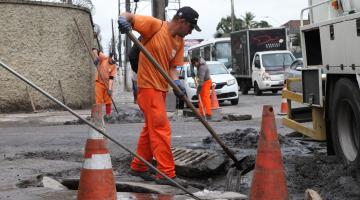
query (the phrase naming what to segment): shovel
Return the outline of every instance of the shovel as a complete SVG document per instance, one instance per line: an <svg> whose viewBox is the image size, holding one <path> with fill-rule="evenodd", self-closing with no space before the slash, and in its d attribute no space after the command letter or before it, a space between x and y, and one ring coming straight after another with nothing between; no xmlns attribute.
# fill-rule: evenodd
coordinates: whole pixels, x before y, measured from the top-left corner
<svg viewBox="0 0 360 200"><path fill-rule="evenodd" d="M79 34L80 34L82 41L83 41L88 53L89 53L90 57L91 57L92 61L96 60L95 56L92 53L85 40L83 35L75 18L74 17L74 21ZM96 69L100 78L102 81L106 86L108 89L108 85L104 80L100 72L99 71L99 70L96 66ZM111 95L110 97L115 110L119 116L119 112L115 103Z"/></svg>
<svg viewBox="0 0 360 200"><path fill-rule="evenodd" d="M241 176L252 170L254 167L254 163L248 165L247 162L243 162L249 159L248 156L245 157L239 161L235 156L230 150L218 136L214 130L204 118L202 118L200 114L194 106L186 96L182 95L182 96L178 97L183 100L186 104L194 113L201 122L217 142L222 148L228 156L232 159L234 163L232 166L236 168L236 170L228 170L235 174L241 174L238 176ZM132 32L127 32L126 34L134 43L134 44L138 46L140 50L153 65L160 74L165 78L168 83L174 90L176 94L182 94L183 94L180 89L173 81L167 73L153 57L142 44L134 35ZM236 178L236 183L240 183L240 178ZM235 177L228 174L231 178ZM229 182L235 182L233 181L226 181Z"/></svg>

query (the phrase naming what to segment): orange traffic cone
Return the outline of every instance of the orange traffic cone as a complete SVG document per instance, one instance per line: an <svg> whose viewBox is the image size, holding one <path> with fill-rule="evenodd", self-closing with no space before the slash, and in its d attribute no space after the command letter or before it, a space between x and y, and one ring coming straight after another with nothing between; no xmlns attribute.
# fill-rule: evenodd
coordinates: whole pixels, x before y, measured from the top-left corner
<svg viewBox="0 0 360 200"><path fill-rule="evenodd" d="M216 109L220 108L219 105L218 98L217 100L216 89L215 91L216 84L214 84L212 85L211 100L211 107L212 109Z"/></svg>
<svg viewBox="0 0 360 200"><path fill-rule="evenodd" d="M78 192L78 200L117 200L116 192L116 188L115 181L113 173L111 161L109 152L107 148L107 143L104 137L94 129L90 128L89 133L89 138L86 143L85 151L84 156L84 162L82 170L81 170L79 187ZM104 122L102 116L102 104L95 104L92 109L92 120L96 127L104 129Z"/></svg>
<svg viewBox="0 0 360 200"><path fill-rule="evenodd" d="M287 100L282 94L282 98L280 107L280 111L279 115L286 115L288 112L288 107ZM286 91L287 89L285 84L284 87L282 91ZM283 95L283 92L282 93Z"/></svg>
<svg viewBox="0 0 360 200"><path fill-rule="evenodd" d="M276 129L274 114L272 106L264 105L263 110L261 132L259 138L257 154L256 159L255 168L252 181L249 199L254 200L266 200L270 199L283 200L288 199L288 189L287 189L285 173L281 152Z"/></svg>

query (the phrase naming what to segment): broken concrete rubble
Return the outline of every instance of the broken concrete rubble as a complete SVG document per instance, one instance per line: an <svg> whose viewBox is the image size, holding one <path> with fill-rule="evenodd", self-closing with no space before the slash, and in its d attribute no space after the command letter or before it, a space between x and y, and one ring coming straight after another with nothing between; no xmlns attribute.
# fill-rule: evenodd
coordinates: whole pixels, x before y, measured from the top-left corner
<svg viewBox="0 0 360 200"><path fill-rule="evenodd" d="M224 115L223 118L224 120L235 121L251 120L252 119L252 115L248 115L232 114L227 114L229 115Z"/></svg>

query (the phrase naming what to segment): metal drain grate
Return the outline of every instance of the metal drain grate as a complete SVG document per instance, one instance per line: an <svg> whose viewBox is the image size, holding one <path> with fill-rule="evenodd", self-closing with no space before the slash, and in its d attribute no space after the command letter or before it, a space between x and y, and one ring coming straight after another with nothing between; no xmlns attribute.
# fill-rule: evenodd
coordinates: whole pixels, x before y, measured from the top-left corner
<svg viewBox="0 0 360 200"><path fill-rule="evenodd" d="M217 154L213 153L211 153L199 150L194 150L182 148L172 148L172 151L175 163L178 166L187 166L196 164L202 162L206 162L204 161L210 160L218 156Z"/></svg>

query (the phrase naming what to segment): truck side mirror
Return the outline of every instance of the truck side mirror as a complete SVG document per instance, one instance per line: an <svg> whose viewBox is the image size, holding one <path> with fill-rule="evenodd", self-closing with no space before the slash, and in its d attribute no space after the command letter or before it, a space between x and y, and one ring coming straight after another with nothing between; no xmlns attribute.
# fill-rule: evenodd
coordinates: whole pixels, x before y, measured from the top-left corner
<svg viewBox="0 0 360 200"><path fill-rule="evenodd" d="M260 69L260 60L256 60L254 61L255 67Z"/></svg>

